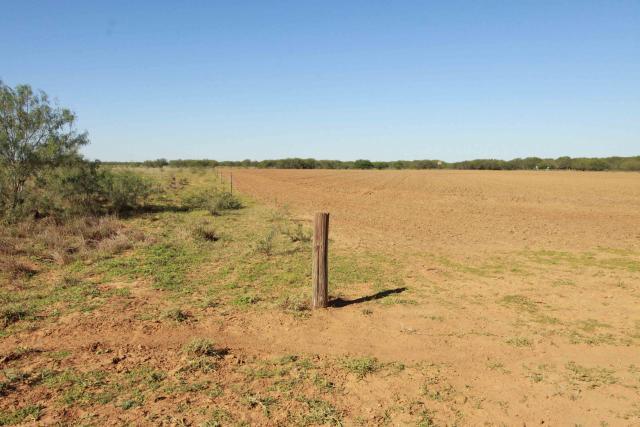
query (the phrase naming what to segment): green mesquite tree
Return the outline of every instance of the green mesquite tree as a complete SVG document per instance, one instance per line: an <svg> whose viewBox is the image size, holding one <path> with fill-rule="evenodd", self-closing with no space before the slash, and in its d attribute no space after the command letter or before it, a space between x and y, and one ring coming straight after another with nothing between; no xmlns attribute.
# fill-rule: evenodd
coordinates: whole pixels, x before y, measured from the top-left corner
<svg viewBox="0 0 640 427"><path fill-rule="evenodd" d="M79 133L74 129L75 115L68 109L52 105L46 93L40 91L36 92L28 85L17 85L14 89L0 81L0 209L14 212L24 203L28 184L34 181L40 174L58 166L79 160L81 157L78 152L79 148L88 143L87 133Z"/></svg>

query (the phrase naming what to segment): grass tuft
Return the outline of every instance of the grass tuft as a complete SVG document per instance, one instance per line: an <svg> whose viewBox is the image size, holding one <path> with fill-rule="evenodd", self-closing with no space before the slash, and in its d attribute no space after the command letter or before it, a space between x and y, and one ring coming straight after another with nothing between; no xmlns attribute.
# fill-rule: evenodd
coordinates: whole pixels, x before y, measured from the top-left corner
<svg viewBox="0 0 640 427"><path fill-rule="evenodd" d="M227 350L216 348L213 342L207 339L203 338L196 338L184 347L184 351L188 354L196 356L203 356L220 358L227 354Z"/></svg>
<svg viewBox="0 0 640 427"><path fill-rule="evenodd" d="M181 323L187 320L191 317L190 314L178 308L168 310L165 314L165 318Z"/></svg>
<svg viewBox="0 0 640 427"><path fill-rule="evenodd" d="M194 229L193 234L196 239L205 241L214 242L219 240L219 236L214 228L207 224L200 224Z"/></svg>
<svg viewBox="0 0 640 427"><path fill-rule="evenodd" d="M256 241L255 246L255 251L263 254L269 256L273 254L275 239L277 234L277 230L273 227L268 233L261 238Z"/></svg>
<svg viewBox="0 0 640 427"><path fill-rule="evenodd" d="M293 227L285 228L282 233L287 236L293 242L301 242L306 243L311 241L312 236L310 231L304 229L303 225L299 223Z"/></svg>
<svg viewBox="0 0 640 427"><path fill-rule="evenodd" d="M345 369L354 374L361 379L368 375L373 373L381 369L383 365L375 358L371 357L362 357L360 358L346 358L342 360L342 365Z"/></svg>
<svg viewBox="0 0 640 427"><path fill-rule="evenodd" d="M25 318L30 314L28 309L26 307L19 305L12 305L0 309L0 323L4 329L5 328Z"/></svg>

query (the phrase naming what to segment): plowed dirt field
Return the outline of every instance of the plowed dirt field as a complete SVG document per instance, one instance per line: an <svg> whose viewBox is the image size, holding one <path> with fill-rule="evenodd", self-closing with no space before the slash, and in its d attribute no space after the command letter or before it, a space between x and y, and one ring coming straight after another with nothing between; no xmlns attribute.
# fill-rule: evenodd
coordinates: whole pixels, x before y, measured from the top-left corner
<svg viewBox="0 0 640 427"><path fill-rule="evenodd" d="M238 189L268 203L288 206L292 211L309 217L313 211L326 210L332 213L332 226L342 238L370 246L375 243L382 247L395 246L399 249L435 250L473 255L478 251L495 251L531 248L586 250L596 247L640 247L640 173L611 173L491 171L406 171L256 170L233 170L234 183Z"/></svg>
<svg viewBox="0 0 640 427"><path fill-rule="evenodd" d="M286 208L308 224L316 210L330 211L332 248L370 254L373 259L385 260L400 276L394 283L370 281L358 287L342 287L334 280L330 286L333 297L355 301L364 297L379 297L381 288L399 292L380 299L381 307L363 316L358 305L330 309L304 324L273 330L256 321L242 334L267 347L301 349L322 354L365 354L385 360L437 367L432 384L414 384L411 378L403 378L402 387L409 389L423 388L423 395L434 402L437 423L528 425L542 423L553 425L638 425L640 420L640 174L629 173L418 171L374 171L232 170L234 187L262 202ZM367 392L389 403L388 382L369 382ZM354 400L374 400L354 393Z"/></svg>

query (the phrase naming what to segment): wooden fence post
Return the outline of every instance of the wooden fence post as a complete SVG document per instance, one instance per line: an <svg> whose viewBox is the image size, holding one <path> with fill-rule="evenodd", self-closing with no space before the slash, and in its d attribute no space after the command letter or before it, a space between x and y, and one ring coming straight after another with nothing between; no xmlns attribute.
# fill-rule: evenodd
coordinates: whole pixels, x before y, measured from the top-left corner
<svg viewBox="0 0 640 427"><path fill-rule="evenodd" d="M233 194L233 176L231 171L230 174L230 193Z"/></svg>
<svg viewBox="0 0 640 427"><path fill-rule="evenodd" d="M315 214L314 233L313 237L312 282L313 293L312 298L312 305L314 309L320 308L324 308L328 306L328 243L329 221L329 213L325 212L321 212Z"/></svg>

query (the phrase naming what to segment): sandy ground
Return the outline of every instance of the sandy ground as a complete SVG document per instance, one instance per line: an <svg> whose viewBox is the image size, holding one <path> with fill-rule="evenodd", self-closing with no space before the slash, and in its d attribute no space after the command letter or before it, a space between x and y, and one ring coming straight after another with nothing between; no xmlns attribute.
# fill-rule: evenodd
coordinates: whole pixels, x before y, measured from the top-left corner
<svg viewBox="0 0 640 427"><path fill-rule="evenodd" d="M289 425L310 410L297 397L318 394L337 408L345 425L425 425L552 425L615 426L640 425L640 173L409 171L318 171L232 170L235 189L267 205L288 210L308 223L318 209L331 212L331 250L346 260L351 253L380 263L383 273L354 284L330 283L330 296L352 303L297 316L272 305L268 298L251 310L224 305L211 307L192 304L193 319L177 324L160 316L173 304L171 295L153 289L146 276L130 282L99 282L104 291L122 287L131 290L129 296L115 296L97 310L72 313L0 340L0 367L6 372L21 370L27 373L104 370L109 388L120 382L122 397L150 377L135 378L131 374L147 364L167 375L142 404L123 410L120 397L110 404L83 403L84 393L71 406L59 402L62 389L27 384L36 374L0 395L0 407L12 408L41 402L44 408L36 424L199 425L217 408L224 408L245 425ZM183 349L195 337L207 337L229 352L211 373L179 374L187 359ZM291 364L284 376L251 378L250 372L265 368L264 362L292 354L313 359L313 369ZM165 384L184 375L191 381L211 381L225 390L220 396L212 396L206 391L166 391ZM386 367L362 378L346 373L339 360L374 356ZM256 207L224 220L239 227L269 225L266 215L256 216ZM271 413L246 401L248 391L259 396L280 393ZM225 287L225 282L206 281L206 271L221 267L204 263L193 269L202 286ZM333 391L319 391L313 377L317 374L336 382ZM293 390L275 392L285 379L296 381ZM11 355L16 348L37 349L18 358ZM346 268L358 273L370 267L356 262ZM104 390L104 383L89 383L87 391ZM274 284L302 289L306 284ZM240 425L222 420L218 425Z"/></svg>
<svg viewBox="0 0 640 427"><path fill-rule="evenodd" d="M310 217L311 212L325 210L331 213L334 238L350 239L365 247L395 247L399 250L422 250L472 255L478 253L535 248L563 250L588 250L594 247L640 248L640 173L613 173L490 171L403 171L259 170L244 169L232 171L235 188L268 203L288 206L292 211Z"/></svg>
<svg viewBox="0 0 640 427"><path fill-rule="evenodd" d="M317 210L330 211L334 246L387 254L402 271L410 304L392 305L363 318L357 305L318 313L307 323L266 327L256 319L228 332L264 348L295 348L324 354L363 354L410 363L431 363L439 367L441 379L455 391L452 406L465 414L463 424L476 425L484 423L574 425L640 425L640 351L640 174L630 173L420 171L339 171L233 170L234 187L263 202L286 207L306 220ZM374 294L376 290L364 283L361 289L345 290L353 298ZM372 385L368 392L386 394Z"/></svg>

